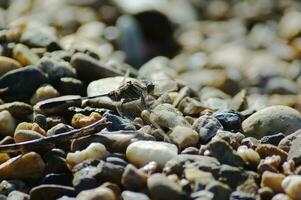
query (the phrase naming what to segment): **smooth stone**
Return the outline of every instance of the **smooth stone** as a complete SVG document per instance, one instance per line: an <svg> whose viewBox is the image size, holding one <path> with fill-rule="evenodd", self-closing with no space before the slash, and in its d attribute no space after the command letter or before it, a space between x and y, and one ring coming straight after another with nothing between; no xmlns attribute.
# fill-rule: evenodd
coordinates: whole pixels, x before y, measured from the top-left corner
<svg viewBox="0 0 301 200"><path fill-rule="evenodd" d="M218 130L222 130L223 128L222 124L215 118L211 116L205 115L201 116L193 122L193 129L199 133L200 138L200 142L207 142L217 134Z"/></svg>
<svg viewBox="0 0 301 200"><path fill-rule="evenodd" d="M49 184L44 184L35 187L30 190L30 199L33 200L54 200L59 198L65 195L68 196L75 196L76 194L76 193L73 187L65 186L61 185Z"/></svg>
<svg viewBox="0 0 301 200"><path fill-rule="evenodd" d="M204 105L200 102L190 97L186 97L182 99L177 107L184 115L198 115L198 114L206 109Z"/></svg>
<svg viewBox="0 0 301 200"><path fill-rule="evenodd" d="M152 161L154 161L158 163L160 167L163 167L166 162L178 155L178 150L176 146L173 144L163 142L151 141L138 141L131 144L127 147L126 154L127 159L132 163L137 166L142 166Z"/></svg>
<svg viewBox="0 0 301 200"><path fill-rule="evenodd" d="M60 151L59 149L52 149L44 155L44 159L46 164L46 167L45 171L47 174L54 173L67 173L70 171L67 166L65 157L66 157L65 153Z"/></svg>
<svg viewBox="0 0 301 200"><path fill-rule="evenodd" d="M265 171L262 175L262 177L260 185L262 187L267 187L271 188L274 192L278 193L283 192L283 189L281 184L285 177L285 175L278 173L274 173L269 171Z"/></svg>
<svg viewBox="0 0 301 200"><path fill-rule="evenodd" d="M44 85L40 87L39 87L35 92L33 96L31 97L30 102L33 105L39 102L40 101L46 100L52 98L58 97L59 95L58 91L52 86L50 85Z"/></svg>
<svg viewBox="0 0 301 200"><path fill-rule="evenodd" d="M170 138L172 142L176 144L180 149L183 149L187 147L194 146L198 143L199 137L198 133L196 132L191 128L183 126L176 126L169 135Z"/></svg>
<svg viewBox="0 0 301 200"><path fill-rule="evenodd" d="M274 106L268 107L258 111L243 121L242 126L243 131L247 136L251 136L260 139L265 136L280 133L280 132L286 135L290 134L297 130L301 128L301 114L296 110L292 108L285 106L276 105Z"/></svg>
<svg viewBox="0 0 301 200"><path fill-rule="evenodd" d="M229 131L219 130L218 130L216 134L212 139L213 140L220 140L220 139L224 140L229 143L232 147L232 148L236 149L240 146L242 142L245 138L245 136L241 133L234 133Z"/></svg>
<svg viewBox="0 0 301 200"><path fill-rule="evenodd" d="M14 134L14 139L16 143L28 141L38 139L45 137L44 136L37 132L32 130L17 130Z"/></svg>
<svg viewBox="0 0 301 200"><path fill-rule="evenodd" d="M13 49L13 58L19 62L22 66L34 65L39 61L39 57L26 46L22 44L19 43L15 45Z"/></svg>
<svg viewBox="0 0 301 200"><path fill-rule="evenodd" d="M287 195L282 193L278 193L280 194L277 194L274 196L273 197L271 200L294 200L292 199Z"/></svg>
<svg viewBox="0 0 301 200"><path fill-rule="evenodd" d="M222 183L218 181L212 181L206 186L205 190L206 190L213 193L214 195L214 196L213 200L228 200L230 196L231 192L231 190L227 184Z"/></svg>
<svg viewBox="0 0 301 200"><path fill-rule="evenodd" d="M99 143L91 143L87 148L81 151L77 151L73 153L71 152L67 154L66 161L67 164L70 169L77 164L78 164L86 160L91 159L91 160L100 159L104 157L107 153L106 147L103 144Z"/></svg>
<svg viewBox="0 0 301 200"><path fill-rule="evenodd" d="M77 74L76 69L73 68L70 64L70 63L58 58L43 56L45 57L41 58L38 64L38 68L48 75L48 78L50 82L55 84L55 83L59 82L60 78L65 77L76 77Z"/></svg>
<svg viewBox="0 0 301 200"><path fill-rule="evenodd" d="M293 141L301 136L301 130L298 130L293 133L286 136L279 142L278 147L287 152L289 152L290 149Z"/></svg>
<svg viewBox="0 0 301 200"><path fill-rule="evenodd" d="M156 123L160 126L166 128L173 128L177 126L185 126L190 127L190 125L186 119L184 118L182 113L175 108L170 104L159 104L153 109L150 115L150 120Z"/></svg>
<svg viewBox="0 0 301 200"><path fill-rule="evenodd" d="M140 171L134 166L130 164L128 164L125 168L122 176L122 180L121 181L123 186L128 189L134 191L138 191L144 189L142 188L146 188L147 178L147 174L143 173L145 172Z"/></svg>
<svg viewBox="0 0 301 200"><path fill-rule="evenodd" d="M3 195L7 196L7 195L13 191L24 191L26 186L25 183L20 180L3 180L2 182L1 180L0 187L0 194Z"/></svg>
<svg viewBox="0 0 301 200"><path fill-rule="evenodd" d="M45 164L40 155L34 152L30 152L13 158L0 165L0 179L30 179L36 179L40 178L44 171L45 165Z"/></svg>
<svg viewBox="0 0 301 200"><path fill-rule="evenodd" d="M41 184L52 184L68 186L72 186L72 178L73 178L72 174L68 174L64 173L59 174L51 173L52 174L47 174L43 179L41 182Z"/></svg>
<svg viewBox="0 0 301 200"><path fill-rule="evenodd" d="M207 156L194 155L190 155L180 154L167 162L164 167L163 172L168 175L171 174L175 174L181 177L184 170L185 169L191 167L196 167L201 170L208 172L211 172L216 175L218 174L220 168L220 164L216 158Z"/></svg>
<svg viewBox="0 0 301 200"><path fill-rule="evenodd" d="M7 200L29 200L30 198L31 197L27 194L19 191L13 191L7 196Z"/></svg>
<svg viewBox="0 0 301 200"><path fill-rule="evenodd" d="M146 194L137 192L130 191L126 190L127 191L123 191L121 194L122 199L125 200L150 200L150 199Z"/></svg>
<svg viewBox="0 0 301 200"><path fill-rule="evenodd" d="M298 87L295 83L294 81L284 78L280 77L276 77L268 80L268 81L266 84L266 93L271 94L289 95L291 94L294 95L298 94Z"/></svg>
<svg viewBox="0 0 301 200"><path fill-rule="evenodd" d="M282 133L277 133L279 134L275 134L267 136L262 137L260 141L261 144L271 144L277 146L284 137L285 139L285 135Z"/></svg>
<svg viewBox="0 0 301 200"><path fill-rule="evenodd" d="M162 174L157 173L150 176L147 181L147 185L151 195L151 198L154 200L169 200L171 199L176 200L180 200L184 199L184 197L182 193L182 189L181 186L171 180Z"/></svg>
<svg viewBox="0 0 301 200"><path fill-rule="evenodd" d="M94 189L86 190L79 193L76 197L77 200L97 200L95 199L104 200L116 200L116 197L113 191L110 189L109 188L100 186Z"/></svg>
<svg viewBox="0 0 301 200"><path fill-rule="evenodd" d="M212 156L216 158L219 162L223 164L227 164L232 166L243 167L245 164L244 160L238 155L228 143L223 140L213 140L215 141L211 141L208 145L208 149L209 149Z"/></svg>
<svg viewBox="0 0 301 200"><path fill-rule="evenodd" d="M39 87L47 81L47 77L46 76L42 71L35 67L25 67L27 68L22 68L14 70L12 70L1 76L0 81L0 88L5 89L3 88L8 88L0 95L0 97L6 101L26 100L30 98L34 93L38 87Z"/></svg>
<svg viewBox="0 0 301 200"><path fill-rule="evenodd" d="M301 147L300 149L301 141L301 137L297 137L296 139L292 141L290 148L288 152L288 155L287 160L293 160L297 167L298 166L301 164Z"/></svg>
<svg viewBox="0 0 301 200"><path fill-rule="evenodd" d="M0 112L0 131L3 136L13 136L14 131L17 125L16 123L17 123L13 116L11 115L9 111L5 110Z"/></svg>
<svg viewBox="0 0 301 200"><path fill-rule="evenodd" d="M80 79L85 81L90 82L94 80L110 77L119 76L123 74L119 71L111 67L108 67L102 64L97 60L85 54L81 53L77 53L72 56L70 63L76 70Z"/></svg>
<svg viewBox="0 0 301 200"><path fill-rule="evenodd" d="M283 181L282 182L282 187L288 196L292 198L293 199L301 199L301 176L299 175L291 175L286 177L285 177Z"/></svg>
<svg viewBox="0 0 301 200"><path fill-rule="evenodd" d="M219 120L219 121L222 125L224 129L225 130L233 132L237 132L241 131L241 124L243 120L243 116L238 112L233 110L226 110L222 111L218 111L213 114L213 118L214 117Z"/></svg>
<svg viewBox="0 0 301 200"><path fill-rule="evenodd" d="M75 129L71 126L66 124L60 123L56 125L51 128L47 131L47 136L50 136L55 135L69 131Z"/></svg>
<svg viewBox="0 0 301 200"><path fill-rule="evenodd" d="M135 79L131 78L126 78L126 79L122 76L117 76L113 77L104 78L97 80L93 81L88 85L87 90L87 95L89 96L93 96L101 94L105 94L116 90L121 86L124 81L135 81ZM88 104L91 105L95 105L93 106L111 109L115 110L117 105L115 101L114 103L109 97L103 97L96 99L92 100L88 100Z"/></svg>
<svg viewBox="0 0 301 200"><path fill-rule="evenodd" d="M277 155L280 156L281 160L282 163L286 161L288 156L288 154L284 151L278 147L273 145L267 144L261 144L255 149L258 154L259 154L261 158L265 158L273 155Z"/></svg>
<svg viewBox="0 0 301 200"><path fill-rule="evenodd" d="M29 115L33 113L33 109L32 106L26 103L22 102L14 101L15 102L1 104L0 107L0 111L4 111L5 110L9 111L13 117L17 118L21 118L21 119L25 118Z"/></svg>
<svg viewBox="0 0 301 200"><path fill-rule="evenodd" d="M82 81L78 79L70 77L64 77L60 78L57 89L58 89L59 93L63 95L82 95L84 92L84 86Z"/></svg>
<svg viewBox="0 0 301 200"><path fill-rule="evenodd" d="M0 56L0 76L1 76L10 71L13 70L20 68L21 68L21 66L19 62L15 60L8 57L2 56Z"/></svg>

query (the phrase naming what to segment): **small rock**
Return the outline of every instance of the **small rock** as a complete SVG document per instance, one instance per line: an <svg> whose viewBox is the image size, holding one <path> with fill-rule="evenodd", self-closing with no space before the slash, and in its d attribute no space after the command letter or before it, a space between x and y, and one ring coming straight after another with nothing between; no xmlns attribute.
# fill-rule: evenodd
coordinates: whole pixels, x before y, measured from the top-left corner
<svg viewBox="0 0 301 200"><path fill-rule="evenodd" d="M16 121L10 113L9 111L5 110L0 112L0 131L3 136L13 136L14 131L16 127Z"/></svg>
<svg viewBox="0 0 301 200"><path fill-rule="evenodd" d="M47 81L47 77L46 76L42 71L35 67L25 67L27 68L23 68L12 70L1 76L0 81L0 88L5 89L3 88L7 88L7 90L0 95L5 101L26 100L30 98L34 93L38 87L39 87Z"/></svg>
<svg viewBox="0 0 301 200"><path fill-rule="evenodd" d="M283 188L282 188L281 184L285 177L283 174L275 173L269 171L265 171L262 175L262 177L260 185L262 187L267 187L271 188L274 192L278 193L283 192Z"/></svg>
<svg viewBox="0 0 301 200"><path fill-rule="evenodd" d="M0 72L0 76L1 76L10 71L13 70L20 68L21 68L21 66L19 62L15 60L8 57L0 56L0 67L1 65Z"/></svg>
<svg viewBox="0 0 301 200"><path fill-rule="evenodd" d="M96 189L87 190L80 192L76 197L77 200L94 200L98 199L105 200L116 200L116 197L113 191L110 189L109 188L100 186L101 187L94 188Z"/></svg>
<svg viewBox="0 0 301 200"><path fill-rule="evenodd" d="M178 150L176 146L173 144L163 142L151 141L138 141L131 144L127 147L126 154L127 159L132 163L137 166L142 166L148 163L149 162L153 161L157 162L162 168L165 164L167 162L178 154Z"/></svg>
<svg viewBox="0 0 301 200"><path fill-rule="evenodd" d="M196 167L188 167L190 168L185 168L184 173L185 177L191 184L195 184L195 183L199 184L203 186L205 186L214 179L212 173L204 171L201 170Z"/></svg>
<svg viewBox="0 0 301 200"><path fill-rule="evenodd" d="M278 193L280 194L277 194L274 196L273 197L271 200L293 200L287 195L282 193Z"/></svg>
<svg viewBox="0 0 301 200"><path fill-rule="evenodd" d="M26 46L22 44L18 43L20 44L16 44L13 49L13 58L19 62L22 66L33 65L34 65L39 61L39 57Z"/></svg>
<svg viewBox="0 0 301 200"><path fill-rule="evenodd" d="M242 183L247 180L248 176L248 174L246 173L241 169L240 168L227 165L222 165L219 172L219 181L220 181L228 185L233 189L236 189L237 186L241 186Z"/></svg>
<svg viewBox="0 0 301 200"><path fill-rule="evenodd" d="M31 130L36 132L40 134L41 135L46 136L46 133L44 129L43 129L36 123L20 122L22 123L19 123L15 130L15 132L21 130Z"/></svg>
<svg viewBox="0 0 301 200"><path fill-rule="evenodd" d="M150 115L150 120L156 123L160 126L166 128L173 128L177 126L186 126L190 127L190 125L188 121L184 118L182 113L180 112L170 104L158 104L153 110Z"/></svg>
<svg viewBox="0 0 301 200"><path fill-rule="evenodd" d="M30 101L30 103L34 105L35 104L41 101L56 97L60 96L59 95L58 91L52 86L50 85L47 85L43 86L37 89L35 93L32 97Z"/></svg>
<svg viewBox="0 0 301 200"><path fill-rule="evenodd" d="M245 138L245 136L241 133L234 133L227 131L222 130L218 130L216 134L212 139L213 140L224 140L230 144L232 148L237 149L241 144Z"/></svg>
<svg viewBox="0 0 301 200"><path fill-rule="evenodd" d="M261 199L264 200L268 200L272 199L273 195L273 190L271 188L267 187L261 187L258 191L258 193Z"/></svg>
<svg viewBox="0 0 301 200"><path fill-rule="evenodd" d="M286 161L288 154L284 151L277 147L269 144L263 144L259 145L256 149L256 152L259 154L261 158L263 158L274 155L279 155L281 157L281 161L283 162Z"/></svg>
<svg viewBox="0 0 301 200"><path fill-rule="evenodd" d="M14 140L16 143L28 141L38 139L45 137L44 136L35 131L31 130L17 130L14 135Z"/></svg>
<svg viewBox="0 0 301 200"><path fill-rule="evenodd" d="M95 160L93 159L99 159L103 158L106 154L107 152L105 146L100 143L91 143L87 148L81 151L77 151L73 153L68 153L66 159L66 161L70 169L77 164L89 159Z"/></svg>
<svg viewBox="0 0 301 200"><path fill-rule="evenodd" d="M97 60L85 54L81 53L77 53L72 56L71 61L71 65L75 68L78 73L80 79L89 82L99 79L104 78L115 76L119 76L123 74L119 71L111 67L112 68L103 65Z"/></svg>
<svg viewBox="0 0 301 200"><path fill-rule="evenodd" d="M231 192L231 190L228 185L222 183L218 181L213 181L207 185L205 189L208 191L212 192L214 195L214 196L213 200L228 200L230 196Z"/></svg>
<svg viewBox="0 0 301 200"><path fill-rule="evenodd" d="M59 174L51 173L45 176L41 182L41 184L52 184L68 186L72 186L72 178L73 178L72 174L62 173Z"/></svg>
<svg viewBox="0 0 301 200"><path fill-rule="evenodd" d="M76 194L74 188L66 186L51 184L43 184L45 185L40 185L35 187L30 190L30 200L44 200L57 199L65 195L68 196L75 196Z"/></svg>
<svg viewBox="0 0 301 200"><path fill-rule="evenodd" d="M261 138L260 143L265 144L271 144L277 146L279 143L285 136L283 133L277 133L279 134L268 135L270 136L265 136Z"/></svg>
<svg viewBox="0 0 301 200"><path fill-rule="evenodd" d="M225 130L233 132L239 132L241 129L241 124L243 120L243 118L241 114L240 113L233 110L226 110L224 111L218 111L213 114L213 118L214 116L222 125L224 129Z"/></svg>
<svg viewBox="0 0 301 200"><path fill-rule="evenodd" d="M177 107L184 115L194 115L198 114L206 109L202 103L192 98L186 96L184 99L182 99Z"/></svg>
<svg viewBox="0 0 301 200"><path fill-rule="evenodd" d="M33 109L32 106L23 102L20 102L16 101L14 102L1 104L0 107L0 111L4 111L5 110L9 111L13 117L18 118L24 119L25 118L29 115L33 113Z"/></svg>
<svg viewBox="0 0 301 200"><path fill-rule="evenodd" d="M40 178L44 170L45 166L44 162L38 153L30 152L13 158L0 165L0 179L36 179Z"/></svg>
<svg viewBox="0 0 301 200"><path fill-rule="evenodd" d="M248 146L241 145L243 146L239 146L239 148L237 150L237 154L247 163L251 165L256 166L259 164L260 160L260 156L256 151L252 149L247 147Z"/></svg>
<svg viewBox="0 0 301 200"><path fill-rule="evenodd" d="M14 191L24 191L26 186L25 183L19 180L3 180L2 182L1 180L0 187L0 194L7 196L10 193Z"/></svg>
<svg viewBox="0 0 301 200"><path fill-rule="evenodd" d="M71 124L74 128L81 128L92 124L101 119L102 117L99 113L93 112L88 116L84 116L86 115L80 114L81 113L76 114L72 117Z"/></svg>
<svg viewBox="0 0 301 200"><path fill-rule="evenodd" d="M124 172L122 176L122 180L121 181L123 186L129 190L138 191L146 187L147 178L148 178L146 174L141 171L140 172L137 168L130 164L128 164L124 170Z"/></svg>
<svg viewBox="0 0 301 200"><path fill-rule="evenodd" d="M47 136L57 135L58 134L72 130L73 130L73 127L66 124L60 123L54 126L50 129L47 132Z"/></svg>
<svg viewBox="0 0 301 200"><path fill-rule="evenodd" d="M57 88L60 94L65 95L79 95L83 94L84 90L84 86L82 81L81 80L70 77L64 77L60 78Z"/></svg>
<svg viewBox="0 0 301 200"><path fill-rule="evenodd" d="M200 137L200 141L204 143L207 142L216 135L217 131L223 129L223 128L220 122L215 118L211 116L205 115L204 115L195 120L193 124L193 129L197 131L198 132Z"/></svg>
<svg viewBox="0 0 301 200"><path fill-rule="evenodd" d="M27 194L19 191L13 191L7 196L7 200L29 200L30 198L31 197Z"/></svg>
<svg viewBox="0 0 301 200"><path fill-rule="evenodd" d="M285 12L281 19L280 18L279 27L279 31L281 36L287 39L290 39L298 35L301 31L301 25L300 21L296 20L300 17L301 17L301 12L293 10L292 10Z"/></svg>
<svg viewBox="0 0 301 200"><path fill-rule="evenodd" d="M291 146L288 153L288 160L293 160L295 162L296 166L299 166L301 163L301 151L300 147L301 143L301 137L297 137L296 139L292 141Z"/></svg>
<svg viewBox="0 0 301 200"><path fill-rule="evenodd" d="M154 174L148 178L147 183L148 188L150 192L151 196L153 200L168 200L172 199L175 200L179 200L183 199L182 190L181 186L177 184L165 176L157 173L158 174Z"/></svg>
<svg viewBox="0 0 301 200"><path fill-rule="evenodd" d="M141 193L129 191L125 190L127 191L123 191L121 195L122 199L125 200L150 200L150 198L146 195L143 193Z"/></svg>
<svg viewBox="0 0 301 200"><path fill-rule="evenodd" d="M257 171L262 174L265 171L278 172L278 170L277 170L281 163L281 157L278 155L273 155L271 156L265 157L264 159L260 160L260 162L257 168Z"/></svg>
<svg viewBox="0 0 301 200"><path fill-rule="evenodd" d="M301 176L297 175L293 175L285 177L283 181L282 182L282 187L288 196L292 198L293 199L301 199Z"/></svg>
<svg viewBox="0 0 301 200"><path fill-rule="evenodd" d="M289 135L285 136L285 138L284 138L280 141L278 145L279 147L280 148L285 151L288 152L290 149L292 142L297 138L301 136L301 130L298 130L293 133Z"/></svg>
<svg viewBox="0 0 301 200"><path fill-rule="evenodd" d="M233 150L231 146L224 141L222 140L214 140L216 141L211 141L208 145L210 152L220 163L234 166L243 167L245 163L243 159Z"/></svg>
<svg viewBox="0 0 301 200"><path fill-rule="evenodd" d="M172 142L176 144L180 149L183 149L187 147L194 146L198 143L199 137L198 133L193 130L192 128L181 126L176 126L170 134L169 136Z"/></svg>
<svg viewBox="0 0 301 200"><path fill-rule="evenodd" d="M242 126L243 131L246 135L254 137L260 139L264 136L269 135L276 134L280 132L286 135L290 134L297 130L301 128L301 114L297 111L289 107L285 106L276 105L262 109L262 110L258 111L243 121Z"/></svg>

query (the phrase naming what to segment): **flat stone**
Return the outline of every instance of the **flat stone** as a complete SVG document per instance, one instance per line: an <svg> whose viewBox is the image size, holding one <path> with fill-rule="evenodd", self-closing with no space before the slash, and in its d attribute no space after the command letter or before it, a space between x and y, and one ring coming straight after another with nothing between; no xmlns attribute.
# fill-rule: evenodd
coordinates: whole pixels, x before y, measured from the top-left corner
<svg viewBox="0 0 301 200"><path fill-rule="evenodd" d="M21 119L25 118L29 115L33 113L33 109L32 106L26 103L22 102L14 101L15 102L1 104L0 107L0 111L4 111L5 110L9 111L13 117L17 118L21 118Z"/></svg>
<svg viewBox="0 0 301 200"><path fill-rule="evenodd" d="M0 67L1 65L0 72L0 76L1 76L10 71L16 69L21 68L21 66L19 62L15 60L8 57L2 56L0 56Z"/></svg>
<svg viewBox="0 0 301 200"><path fill-rule="evenodd" d="M208 147L212 156L216 158L219 162L223 164L227 164L233 166L243 167L245 164L244 160L236 153L228 143L223 140L213 140L215 141L211 141L208 145Z"/></svg>
<svg viewBox="0 0 301 200"><path fill-rule="evenodd" d="M256 151L260 156L262 158L263 158L274 155L279 155L281 159L282 164L284 162L285 162L288 156L288 154L284 151L276 146L268 144L263 144L259 145L256 149Z"/></svg>
<svg viewBox="0 0 301 200"><path fill-rule="evenodd" d="M198 133L196 132L191 128L183 126L176 126L169 135L170 138L172 142L176 144L180 149L183 149L187 147L194 146L198 143L199 137Z"/></svg>
<svg viewBox="0 0 301 200"><path fill-rule="evenodd" d="M126 151L126 156L129 161L133 164L137 166L142 166L152 161L158 162L157 163L162 167L164 166L166 162L167 162L176 156L177 156L178 152L178 151L177 147L173 144L163 142L151 141L138 141L129 145Z"/></svg>
<svg viewBox="0 0 301 200"><path fill-rule="evenodd" d="M138 191L144 188L146 188L147 176L148 175L143 172L138 170L137 168L130 164L128 164L124 170L124 172L122 176L122 180L121 181L123 186L129 190Z"/></svg>
<svg viewBox="0 0 301 200"><path fill-rule="evenodd" d="M122 73L116 69L105 66L102 64L97 60L85 54L81 53L77 53L72 56L71 60L71 64L76 70L78 74L80 79L89 82L99 79L104 78L115 76L119 76L123 74Z"/></svg>
<svg viewBox="0 0 301 200"><path fill-rule="evenodd" d="M35 187L30 190L30 199L33 200L52 200L57 199L63 196L75 196L76 194L76 193L73 187L59 185L51 184L43 184L45 185L40 185Z"/></svg>
<svg viewBox="0 0 301 200"><path fill-rule="evenodd" d="M289 152L290 149L293 141L297 138L299 138L301 135L301 130L298 130L293 133L286 136L279 142L278 147L287 152Z"/></svg>
<svg viewBox="0 0 301 200"><path fill-rule="evenodd" d="M45 166L45 164L40 155L34 152L30 152L23 155L20 155L11 159L0 165L0 179L30 179L36 179L40 178L43 173Z"/></svg>
<svg viewBox="0 0 301 200"><path fill-rule="evenodd" d="M149 191L150 191L151 197L154 200L168 200L172 199L175 200L179 200L183 199L182 190L181 186L169 179L165 176L161 174L154 174L148 178L147 183Z"/></svg>
<svg viewBox="0 0 301 200"><path fill-rule="evenodd" d="M28 141L38 139L45 137L44 136L37 132L32 130L17 130L14 135L14 139L16 143Z"/></svg>
<svg viewBox="0 0 301 200"><path fill-rule="evenodd" d="M285 177L283 181L282 182L282 187L288 196L292 198L293 199L301 199L301 176L299 175L291 175L286 177Z"/></svg>
<svg viewBox="0 0 301 200"><path fill-rule="evenodd" d="M247 136L251 136L260 139L264 136L269 135L280 133L284 133L286 135L290 134L297 130L301 128L301 114L296 110L292 108L286 106L282 106L276 105L278 106L271 106L258 111L243 121L242 126L243 131Z"/></svg>

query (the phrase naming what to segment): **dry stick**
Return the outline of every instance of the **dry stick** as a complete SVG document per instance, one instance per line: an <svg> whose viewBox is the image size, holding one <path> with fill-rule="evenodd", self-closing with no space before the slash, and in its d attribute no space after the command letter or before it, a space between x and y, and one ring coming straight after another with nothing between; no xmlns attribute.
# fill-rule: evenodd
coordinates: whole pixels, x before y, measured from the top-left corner
<svg viewBox="0 0 301 200"><path fill-rule="evenodd" d="M56 142L61 142L90 135L103 128L110 124L110 123L106 121L106 118L103 118L92 124L82 128L69 131L61 133L60 134L46 137L28 141L12 144L0 145L0 152L3 153L7 153L20 151L28 149L32 149L37 146L44 145L55 145Z"/></svg>

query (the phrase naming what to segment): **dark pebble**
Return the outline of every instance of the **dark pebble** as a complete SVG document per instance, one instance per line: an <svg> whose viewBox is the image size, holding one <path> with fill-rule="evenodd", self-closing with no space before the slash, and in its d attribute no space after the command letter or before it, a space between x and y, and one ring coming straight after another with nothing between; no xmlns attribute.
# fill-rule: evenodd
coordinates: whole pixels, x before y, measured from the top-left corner
<svg viewBox="0 0 301 200"><path fill-rule="evenodd" d="M261 137L260 143L263 144L271 144L277 146L278 146L278 145L280 142L285 136L283 133L280 133L276 134L265 136L262 138Z"/></svg>
<svg viewBox="0 0 301 200"><path fill-rule="evenodd" d="M219 120L219 121L223 126L224 130L235 132L237 132L241 131L241 124L243 120L243 116L240 113L233 110L228 110L226 111L218 111L212 115L214 116L214 117Z"/></svg>

